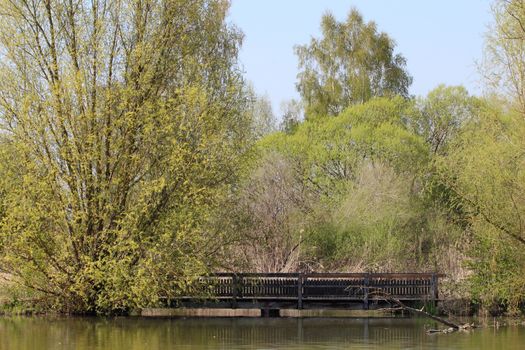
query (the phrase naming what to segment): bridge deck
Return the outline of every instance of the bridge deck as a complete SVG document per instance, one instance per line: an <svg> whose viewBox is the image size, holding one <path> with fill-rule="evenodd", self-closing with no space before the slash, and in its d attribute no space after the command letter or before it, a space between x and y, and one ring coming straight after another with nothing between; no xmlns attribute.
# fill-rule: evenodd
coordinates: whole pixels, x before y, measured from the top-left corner
<svg viewBox="0 0 525 350"><path fill-rule="evenodd" d="M403 301L433 302L438 300L438 280L445 275L433 273L275 273L218 273L200 278L200 284L205 292L200 298L189 297L178 299L179 303L186 306L231 307L248 307L295 308L299 309L313 307L320 305L325 308L345 307L358 305L365 309L372 303L376 305L383 301L385 294Z"/></svg>

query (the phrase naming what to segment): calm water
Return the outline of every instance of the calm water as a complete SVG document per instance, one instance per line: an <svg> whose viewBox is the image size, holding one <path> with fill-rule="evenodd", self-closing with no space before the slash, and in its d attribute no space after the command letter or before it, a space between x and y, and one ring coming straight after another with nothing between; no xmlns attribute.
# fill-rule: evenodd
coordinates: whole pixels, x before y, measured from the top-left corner
<svg viewBox="0 0 525 350"><path fill-rule="evenodd" d="M500 328L496 331L492 328L478 329L469 333L437 334L429 335L425 334L425 327L436 328L435 323L420 319L253 319L159 319L125 318L102 319L98 318L22 318L0 317L0 350L27 350L98 349L124 350L144 349L148 350L163 349L463 349L492 349L521 350L525 349L525 327L512 326Z"/></svg>

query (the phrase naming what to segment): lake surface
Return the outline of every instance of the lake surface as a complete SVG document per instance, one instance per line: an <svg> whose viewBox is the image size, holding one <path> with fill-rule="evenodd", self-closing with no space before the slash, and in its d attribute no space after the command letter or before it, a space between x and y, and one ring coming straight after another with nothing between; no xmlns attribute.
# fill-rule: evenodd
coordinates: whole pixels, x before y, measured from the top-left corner
<svg viewBox="0 0 525 350"><path fill-rule="evenodd" d="M113 350L200 349L463 349L492 349L521 350L525 349L525 327L521 326L500 327L497 331L492 327L477 329L470 332L458 332L450 334L426 334L424 329L439 327L435 323L422 319L267 319L260 318L252 319L192 319L96 318L10 317L0 317L0 350L63 350L67 349L90 350L109 349Z"/></svg>

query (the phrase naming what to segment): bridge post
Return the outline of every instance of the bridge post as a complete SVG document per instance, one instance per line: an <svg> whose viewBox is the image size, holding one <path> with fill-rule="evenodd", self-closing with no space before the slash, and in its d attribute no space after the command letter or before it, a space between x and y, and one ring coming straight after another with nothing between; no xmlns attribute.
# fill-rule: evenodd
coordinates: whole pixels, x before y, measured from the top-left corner
<svg viewBox="0 0 525 350"><path fill-rule="evenodd" d="M299 273L297 280L297 299L298 297L297 307L298 309L302 309L303 307L303 274L301 273Z"/></svg>
<svg viewBox="0 0 525 350"><path fill-rule="evenodd" d="M370 273L368 273L365 275L364 282L364 291L363 308L366 310L370 309L369 308L369 291L370 277Z"/></svg>
<svg viewBox="0 0 525 350"><path fill-rule="evenodd" d="M435 307L438 297L438 277L436 273L432 273L431 282L431 297L434 305Z"/></svg>
<svg viewBox="0 0 525 350"><path fill-rule="evenodd" d="M237 303L238 289L238 285L239 283L237 274L233 274L232 279L232 308L237 308Z"/></svg>

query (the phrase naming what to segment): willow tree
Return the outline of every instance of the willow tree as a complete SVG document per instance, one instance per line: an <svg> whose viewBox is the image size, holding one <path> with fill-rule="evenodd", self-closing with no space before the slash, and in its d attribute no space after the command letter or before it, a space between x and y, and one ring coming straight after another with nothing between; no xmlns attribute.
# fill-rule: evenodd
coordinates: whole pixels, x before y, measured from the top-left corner
<svg viewBox="0 0 525 350"><path fill-rule="evenodd" d="M492 6L494 21L487 34L485 49L485 60L482 72L487 79L487 87L499 96L479 101L474 114L467 118L448 147L446 153L436 159L438 174L452 212L461 214L464 225L470 234L470 266L474 273L470 276L472 296L488 306L504 304L509 312L517 312L525 299L525 253L525 221L523 215L525 208L525 10L525 3L520 0L495 0Z"/></svg>
<svg viewBox="0 0 525 350"><path fill-rule="evenodd" d="M155 304L160 298L170 298L187 289L193 277L206 271L219 233L208 228L208 220L232 182L240 153L245 149L249 119L244 111L242 79L236 64L242 33L224 22L229 2L217 0L1 0L0 5L0 112L1 132L5 139L1 152L4 216L0 228L1 255L0 268L15 277L17 282L35 292L38 299L65 310L79 312L120 312L138 306Z"/></svg>
<svg viewBox="0 0 525 350"><path fill-rule="evenodd" d="M473 297L479 298L487 306L503 302L512 311L517 311L525 296L525 253L525 221L523 214L525 206L525 121L521 113L511 110L508 105L493 100L480 106L479 116L466 123L457 137L452 140L447 154L436 159L437 174L448 195L451 212L460 213L470 235L471 253L470 266L475 273L471 276Z"/></svg>
<svg viewBox="0 0 525 350"><path fill-rule="evenodd" d="M311 38L310 44L296 47L295 51L299 59L299 69L297 88L303 100L307 117L318 115L337 115L350 105L365 102L374 97L399 95L407 97L412 78L405 69L406 59L400 54L394 53L395 43L385 32L379 32L375 23L371 22L366 23L358 11L354 9L349 12L345 22L338 22L332 14L328 13L323 16L321 22L322 39Z"/></svg>
<svg viewBox="0 0 525 350"><path fill-rule="evenodd" d="M495 0L492 6L494 21L486 38L484 65L482 72L486 79L489 87L493 88L497 93L502 93L508 97L513 101L515 106L522 114L525 113L525 3L520 0Z"/></svg>

